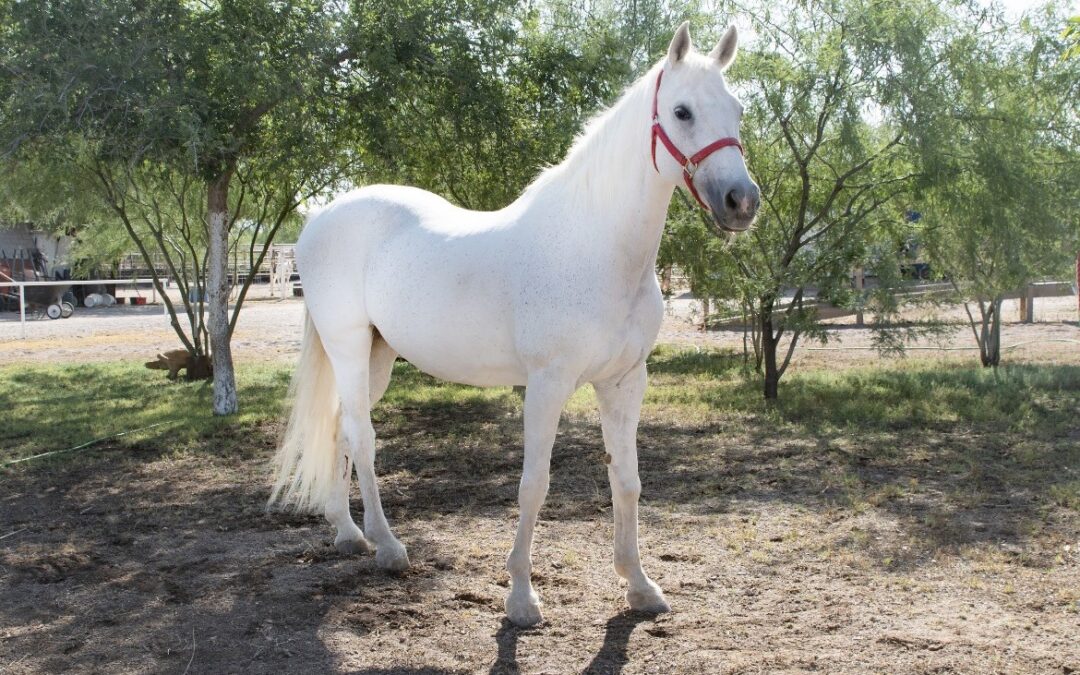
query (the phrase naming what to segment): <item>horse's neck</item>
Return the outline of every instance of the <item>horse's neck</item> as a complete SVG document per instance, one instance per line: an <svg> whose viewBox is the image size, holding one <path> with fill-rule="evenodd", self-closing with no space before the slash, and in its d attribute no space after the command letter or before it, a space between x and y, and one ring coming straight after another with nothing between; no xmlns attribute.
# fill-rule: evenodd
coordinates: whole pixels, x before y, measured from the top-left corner
<svg viewBox="0 0 1080 675"><path fill-rule="evenodd" d="M531 207L543 210L555 209L567 215L558 224L544 224L565 229L560 235L581 247L580 256L594 260L608 258L615 273L626 277L625 283L638 284L645 272L655 267L655 261L673 189L671 183L659 176L651 163L649 147L650 137L651 82L656 78L652 71L632 87L611 109L601 116L574 147L565 161L540 179L530 202Z"/></svg>

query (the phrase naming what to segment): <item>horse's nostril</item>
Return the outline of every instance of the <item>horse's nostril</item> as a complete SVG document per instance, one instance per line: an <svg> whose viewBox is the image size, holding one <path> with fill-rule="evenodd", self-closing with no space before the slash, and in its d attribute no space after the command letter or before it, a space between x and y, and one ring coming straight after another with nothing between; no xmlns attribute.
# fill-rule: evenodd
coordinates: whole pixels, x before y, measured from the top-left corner
<svg viewBox="0 0 1080 675"><path fill-rule="evenodd" d="M725 205L728 210L735 211L737 210L740 196L735 189L728 191L725 200Z"/></svg>

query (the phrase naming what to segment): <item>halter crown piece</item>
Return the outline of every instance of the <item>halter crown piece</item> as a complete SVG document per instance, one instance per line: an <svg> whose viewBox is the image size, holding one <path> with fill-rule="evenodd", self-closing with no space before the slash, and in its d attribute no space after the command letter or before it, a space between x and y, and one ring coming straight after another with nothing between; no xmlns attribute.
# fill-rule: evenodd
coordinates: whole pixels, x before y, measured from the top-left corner
<svg viewBox="0 0 1080 675"><path fill-rule="evenodd" d="M741 155L745 153L738 139L731 137L722 138L706 146L688 158L676 147L661 125L658 116L658 94L664 72L662 68L657 77L652 106L651 153L654 168L659 173L656 160L656 142L658 137L674 159L682 166L684 180L690 192L701 206L707 211L711 211L710 207L702 200L693 182L694 174L702 162L711 154L725 147L734 147L738 149Z"/></svg>

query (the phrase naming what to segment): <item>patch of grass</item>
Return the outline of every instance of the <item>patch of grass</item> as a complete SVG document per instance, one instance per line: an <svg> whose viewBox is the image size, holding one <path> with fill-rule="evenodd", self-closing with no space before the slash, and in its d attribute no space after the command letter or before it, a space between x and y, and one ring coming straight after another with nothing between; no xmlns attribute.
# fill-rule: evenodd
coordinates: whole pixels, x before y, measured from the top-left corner
<svg viewBox="0 0 1080 675"><path fill-rule="evenodd" d="M1076 425L1075 412L1080 404L1080 366L1010 365L994 370L977 366L927 360L903 362L886 368L862 368L833 371L823 370L793 374L781 391L778 412L789 420L814 421L837 426L862 426L887 427L953 424L959 422L984 424L999 430L1060 432L1068 425Z"/></svg>
<svg viewBox="0 0 1080 675"><path fill-rule="evenodd" d="M688 417L709 413L742 413L761 417L763 421L821 428L852 428L884 430L929 425L937 427L969 422L998 430L1042 432L1054 435L1077 428L1076 411L1080 409L1080 366L1013 364L994 369L935 360L890 361L888 366L790 372L781 382L779 400L770 405L762 399L758 379L744 376L741 356L733 351L658 347L650 357L650 388L645 404L658 409L675 408Z"/></svg>
<svg viewBox="0 0 1080 675"><path fill-rule="evenodd" d="M156 452L186 451L198 446L224 453L252 451L251 432L272 438L268 423L282 417L282 401L288 384L289 370L273 366L243 366L237 372L241 401L241 414L224 419L210 414L211 388L209 382L168 382L159 371L148 371L139 363L110 363L106 364L9 366L0 369L0 463L41 453L69 448L122 433L121 437L109 440L105 445L145 449ZM67 460L71 455L62 454L36 461Z"/></svg>
<svg viewBox="0 0 1080 675"><path fill-rule="evenodd" d="M771 433L783 428L793 439L814 437L822 431L886 432L902 429L975 425L984 429L1074 438L1080 406L1080 368L1072 366L1015 365L992 370L928 360L911 360L879 367L793 372L781 383L780 400L772 405L762 401L757 381L744 375L741 355L731 351L659 346L650 357L650 383L643 417L675 424L711 423L736 417ZM182 451L196 447L226 452L251 446L248 431L264 434L263 444L272 442L283 415L282 404L292 369L286 365L251 365L238 368L242 414L226 419L211 417L209 383L172 383L137 364L114 364L13 366L0 368L0 462L76 445L115 434L160 425L123 436L108 444L160 451ZM484 429L482 425L521 412L522 398L509 387L482 389L441 382L402 362L395 364L393 382L374 417L395 426L431 422L449 436L474 437ZM595 394L586 386L566 406L570 416L595 415ZM1055 486L1054 501L1076 510L1080 491L1075 482ZM1039 462L1043 454L1018 442L1009 450L1019 462ZM901 496L903 488L870 497L882 503Z"/></svg>
<svg viewBox="0 0 1080 675"><path fill-rule="evenodd" d="M648 365L650 375L654 377L673 376L686 376L716 378L728 377L742 372L743 364L742 355L734 351L670 345L658 345L649 356Z"/></svg>
<svg viewBox="0 0 1080 675"><path fill-rule="evenodd" d="M1080 511L1080 479L1049 486L1049 496L1052 502L1060 506L1071 509L1076 511Z"/></svg>

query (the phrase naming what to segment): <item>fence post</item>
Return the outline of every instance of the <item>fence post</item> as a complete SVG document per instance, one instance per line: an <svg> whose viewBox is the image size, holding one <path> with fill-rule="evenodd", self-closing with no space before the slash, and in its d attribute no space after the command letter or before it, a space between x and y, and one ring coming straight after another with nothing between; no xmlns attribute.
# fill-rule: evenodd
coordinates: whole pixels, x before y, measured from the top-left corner
<svg viewBox="0 0 1080 675"><path fill-rule="evenodd" d="M25 316L25 298L24 285L20 283L18 286L19 290L20 312L20 317L21 339L26 339Z"/></svg>
<svg viewBox="0 0 1080 675"><path fill-rule="evenodd" d="M1023 290L1020 299L1020 318L1023 323L1034 323L1034 284L1028 283Z"/></svg>
<svg viewBox="0 0 1080 675"><path fill-rule="evenodd" d="M854 283L859 297L856 315L856 325L860 327L864 326L863 304L865 300L864 294L865 282L864 267L857 267L854 272Z"/></svg>

